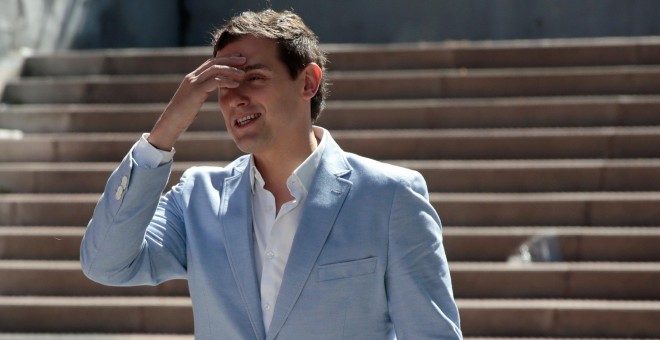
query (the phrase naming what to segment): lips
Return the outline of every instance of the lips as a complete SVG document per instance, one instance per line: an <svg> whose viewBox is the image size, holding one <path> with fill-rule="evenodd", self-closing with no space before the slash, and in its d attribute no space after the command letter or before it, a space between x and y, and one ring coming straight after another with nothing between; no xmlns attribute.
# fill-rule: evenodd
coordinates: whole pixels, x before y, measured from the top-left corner
<svg viewBox="0 0 660 340"><path fill-rule="evenodd" d="M246 125L255 120L259 118L262 115L259 113L253 113L240 118L236 120L235 121L235 125L240 127Z"/></svg>

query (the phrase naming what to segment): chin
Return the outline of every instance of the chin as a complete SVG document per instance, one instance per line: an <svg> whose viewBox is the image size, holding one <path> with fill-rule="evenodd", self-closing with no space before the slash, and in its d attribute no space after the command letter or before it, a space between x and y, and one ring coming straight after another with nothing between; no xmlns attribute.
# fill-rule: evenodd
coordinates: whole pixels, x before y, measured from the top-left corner
<svg viewBox="0 0 660 340"><path fill-rule="evenodd" d="M234 138L234 140L235 144L240 151L247 154L254 153L257 148L257 145L251 141L245 139L239 140L238 140Z"/></svg>

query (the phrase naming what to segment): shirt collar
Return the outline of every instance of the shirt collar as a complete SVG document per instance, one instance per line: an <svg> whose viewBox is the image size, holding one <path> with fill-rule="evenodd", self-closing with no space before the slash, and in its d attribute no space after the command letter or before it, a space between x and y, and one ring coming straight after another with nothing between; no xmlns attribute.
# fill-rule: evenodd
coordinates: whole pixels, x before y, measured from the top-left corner
<svg viewBox="0 0 660 340"><path fill-rule="evenodd" d="M312 126L313 132L318 142L317 148L308 157L308 158L295 169L289 178L297 177L305 190L309 191L315 174L322 157L324 151L326 147L327 138L323 138L326 130L317 126ZM255 184L259 184L262 188L265 182L255 165L254 156L250 154L250 176L251 186L253 194L255 190Z"/></svg>

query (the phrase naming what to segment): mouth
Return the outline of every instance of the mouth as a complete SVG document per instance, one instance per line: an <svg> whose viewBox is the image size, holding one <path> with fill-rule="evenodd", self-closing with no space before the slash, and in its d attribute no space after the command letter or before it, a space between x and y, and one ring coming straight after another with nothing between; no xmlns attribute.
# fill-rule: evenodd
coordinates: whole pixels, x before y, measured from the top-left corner
<svg viewBox="0 0 660 340"><path fill-rule="evenodd" d="M253 113L235 120L234 125L238 127L241 127L250 124L261 116L261 113Z"/></svg>

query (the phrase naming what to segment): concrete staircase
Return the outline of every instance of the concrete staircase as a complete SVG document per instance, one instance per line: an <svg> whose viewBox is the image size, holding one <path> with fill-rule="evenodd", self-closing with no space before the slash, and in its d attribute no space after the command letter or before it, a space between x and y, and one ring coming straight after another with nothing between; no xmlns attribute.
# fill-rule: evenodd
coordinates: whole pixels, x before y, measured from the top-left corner
<svg viewBox="0 0 660 340"><path fill-rule="evenodd" d="M330 45L332 96L319 124L328 128L345 149L421 171L427 179L432 201L443 219L445 242L466 338L660 338L660 37L612 39L432 43L390 46ZM186 282L170 282L158 287L109 288L94 283L83 277L78 264L78 246L88 219L109 174L141 132L148 131L184 75L209 56L209 49L87 51L31 57L25 61L23 76L6 87L0 112L0 128L23 130L22 138L0 140L0 339L162 339L191 339L193 326ZM224 164L239 154L224 128L212 100L178 145L173 181L192 164Z"/></svg>

